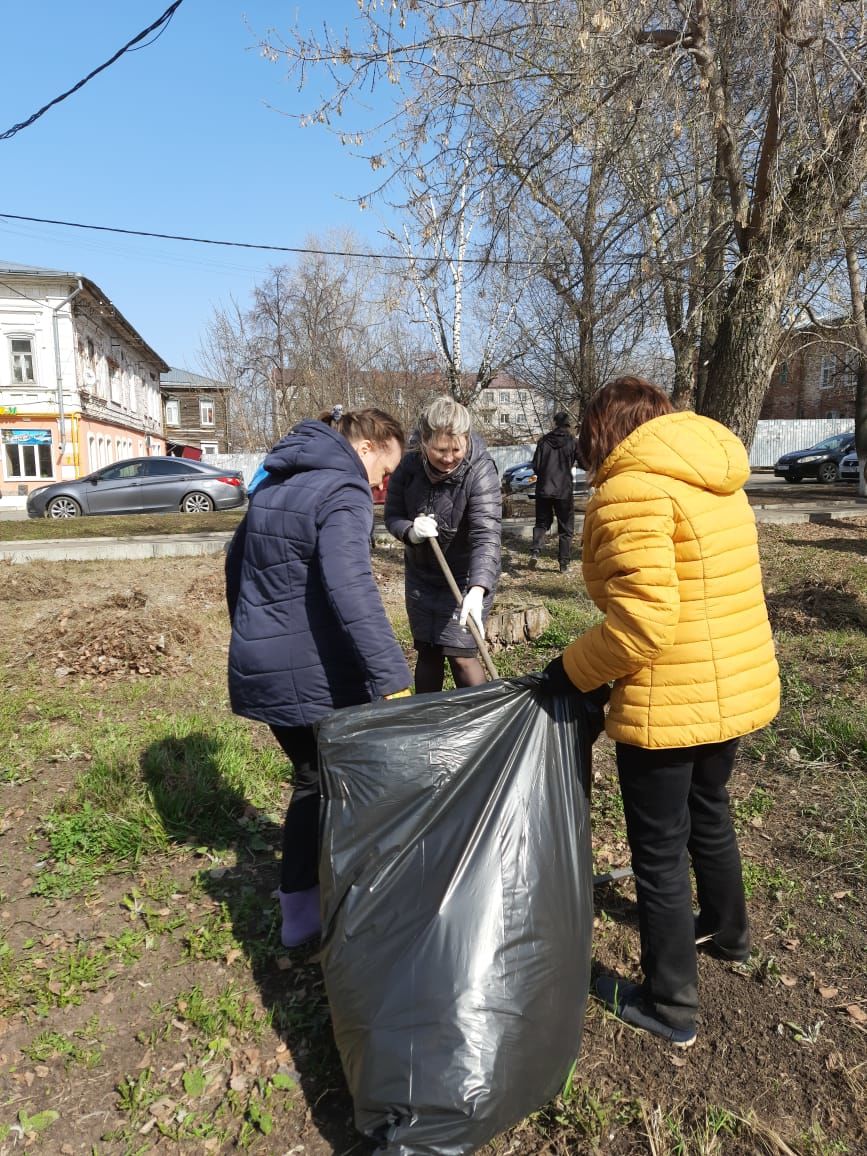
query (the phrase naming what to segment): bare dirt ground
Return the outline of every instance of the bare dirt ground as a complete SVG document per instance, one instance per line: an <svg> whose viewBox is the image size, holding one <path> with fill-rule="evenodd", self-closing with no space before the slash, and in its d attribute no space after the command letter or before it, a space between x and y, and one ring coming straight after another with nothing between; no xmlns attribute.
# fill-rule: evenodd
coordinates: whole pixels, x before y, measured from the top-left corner
<svg viewBox="0 0 867 1156"><path fill-rule="evenodd" d="M315 949L287 953L279 947L273 899L282 810L290 790L285 767L274 774L272 803L259 805L229 767L224 668L228 629L222 602L221 559L0 566L0 601L8 624L2 671L5 709L0 772L0 1152L111 1153L234 1151L320 1156L370 1151L352 1127L351 1107L333 1045ZM754 1153L853 1154L867 1149L867 1027L864 734L867 518L844 523L769 528L763 532L769 602L780 642L789 710L778 726L744 747L732 789L754 927L754 953L746 966L700 957L701 1015L698 1043L684 1055L629 1029L590 1003L572 1089L489 1147L497 1154ZM520 547L506 551L504 592L512 602L545 603L555 624L547 646L498 653L501 674L537 669L568 640L573 607L585 607L579 567L563 578L550 558L532 573ZM87 855L101 831L97 809L59 842L64 799L81 816L80 784L102 759L126 782L101 781L100 792L138 791L143 825L170 831L169 839ZM638 943L633 886L627 881L596 889L594 968L637 975ZM594 849L597 871L628 863L610 742L601 739L594 762ZM401 636L402 578L399 552L377 550L374 571ZM166 800L204 787L225 827L171 818ZM275 757L265 729L230 723L252 745L253 761ZM862 723L840 731L851 707Z"/></svg>

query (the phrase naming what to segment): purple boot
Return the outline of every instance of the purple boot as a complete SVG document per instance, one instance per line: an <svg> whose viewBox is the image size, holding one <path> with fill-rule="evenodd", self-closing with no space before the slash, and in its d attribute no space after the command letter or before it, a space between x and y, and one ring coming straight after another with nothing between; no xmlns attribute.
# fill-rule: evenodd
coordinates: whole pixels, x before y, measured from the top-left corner
<svg viewBox="0 0 867 1156"><path fill-rule="evenodd" d="M280 890L279 895L282 917L281 940L283 947L293 948L298 946L320 934L321 929L320 902L320 889L318 883L315 887L305 890L287 893Z"/></svg>

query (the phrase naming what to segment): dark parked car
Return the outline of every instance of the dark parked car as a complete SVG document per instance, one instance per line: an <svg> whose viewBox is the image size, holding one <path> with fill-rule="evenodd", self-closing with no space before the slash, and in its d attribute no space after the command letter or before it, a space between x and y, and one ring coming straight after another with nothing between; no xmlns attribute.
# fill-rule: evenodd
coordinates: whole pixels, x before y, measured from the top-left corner
<svg viewBox="0 0 867 1156"><path fill-rule="evenodd" d="M525 492L531 478L535 483L535 474L532 462L529 461L510 466L503 470L501 478L501 489L505 493Z"/></svg>
<svg viewBox="0 0 867 1156"><path fill-rule="evenodd" d="M501 485L504 493L511 494L523 494L531 498L535 497L536 475L531 461L507 468L504 472ZM573 494L586 489L586 475L585 471L573 466L572 472L573 478Z"/></svg>
<svg viewBox="0 0 867 1156"><path fill-rule="evenodd" d="M859 479L859 465L857 452L854 450L841 459L838 466L838 475L840 480L844 481L857 483Z"/></svg>
<svg viewBox="0 0 867 1156"><path fill-rule="evenodd" d="M168 512L201 513L242 506L247 498L242 473L208 465L199 461L174 457L148 457L123 460L104 467L80 479L52 483L31 491L26 499L29 517L70 518L86 515L99 515Z"/></svg>
<svg viewBox="0 0 867 1156"><path fill-rule="evenodd" d="M828 483L838 480L838 464L842 458L854 448L855 442L854 432L833 435L806 449L782 455L775 464L774 471L775 476L783 477L787 482L799 482L806 478L814 478L823 483Z"/></svg>

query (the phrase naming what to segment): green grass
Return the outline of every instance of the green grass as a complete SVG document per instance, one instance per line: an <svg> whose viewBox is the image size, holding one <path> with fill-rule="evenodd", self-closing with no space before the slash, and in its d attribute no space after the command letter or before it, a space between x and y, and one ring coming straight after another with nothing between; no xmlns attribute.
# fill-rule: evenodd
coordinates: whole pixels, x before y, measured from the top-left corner
<svg viewBox="0 0 867 1156"><path fill-rule="evenodd" d="M201 715L159 715L130 722L93 727L90 738L91 755L71 788L45 815L41 832L50 848L50 865L34 884L34 893L59 899L90 890L101 875L140 862L145 854L165 849L173 843L192 843L204 853L240 845L252 851L270 850L269 838L279 824L282 788L289 766L276 746L254 747L252 729L228 716L217 721ZM28 752L34 764L39 762L38 754Z"/></svg>
<svg viewBox="0 0 867 1156"><path fill-rule="evenodd" d="M55 1059L61 1059L67 1068L78 1065L88 1069L96 1068L102 1057L102 1049L99 1045L100 1025L97 1017L93 1017L82 1029L69 1034L63 1034L50 1030L45 1030L37 1034L30 1043L23 1048L23 1053L32 1063L45 1063Z"/></svg>
<svg viewBox="0 0 867 1156"><path fill-rule="evenodd" d="M251 1047L271 1056L279 1036L304 1055L306 1095L312 1071L322 1092L342 1086L331 1040L322 977L315 962L280 971L279 910L269 901L289 768L266 729L231 718L226 701L223 656L214 645L200 668L170 680L156 677L62 686L43 671L8 661L0 712L0 786L12 797L46 795L44 809L29 808L24 847L40 927L51 920L49 901L68 903L69 926L91 925L88 899L110 893L116 919L110 931L71 943L9 924L0 946L0 1018L20 1016L25 1060L89 1079L98 1072L119 1111L93 1151L143 1152L162 1144L197 1151L276 1151L291 1146L303 1126L286 1114L303 1108L290 1075L257 1073L242 1087L229 1087L235 1058ZM854 630L816 630L777 638L785 687L784 711L774 725L744 741L742 751L752 764L739 781L734 814L745 830L745 876L757 908L769 909L774 932L829 955L860 933L860 905L833 893L847 886L855 894L867 867L866 640ZM773 1149L757 1119L706 1102L678 1100L676 1087L660 1105L643 1102L625 1080L602 1086L585 1071L558 1098L501 1142L521 1152L523 1130L534 1149L582 1152L649 1150L667 1156ZM536 573L527 599L545 602L552 624L538 642L501 651L494 658L504 676L539 669L598 618L576 578ZM149 975L149 959L167 964L144 1026L139 1020L120 1060L107 1041L115 1025L66 1030L101 1006L104 995ZM621 800L610 771L611 746L600 749L593 803L595 847L626 853ZM778 823L778 809L791 816L798 858L776 858L750 825ZM757 950L740 982L780 987L781 963L762 950L777 950L772 940ZM817 1128L789 1140L805 1156L834 1156L845 1149ZM30 1121L58 1105L36 1095L39 1084L0 1119L7 1133L23 1103ZM624 932L602 912L596 945ZM61 1130L46 1118L41 1150L50 1150ZM836 565L838 555L816 549L814 565ZM803 914L805 895L818 918L808 926ZM742 1086L734 1090L732 1104L751 1102ZM401 639L409 642L401 611L395 620ZM816 1019L802 1016L801 1031L813 1032ZM831 1037L829 1020L818 1046ZM150 1112L163 1099L173 1107ZM589 1032L587 1049L599 1048Z"/></svg>
<svg viewBox="0 0 867 1156"><path fill-rule="evenodd" d="M243 516L244 509L198 515L174 514L147 514L87 517L55 520L50 519L0 520L0 542L44 540L59 540L92 537L116 537L211 532L232 532Z"/></svg>

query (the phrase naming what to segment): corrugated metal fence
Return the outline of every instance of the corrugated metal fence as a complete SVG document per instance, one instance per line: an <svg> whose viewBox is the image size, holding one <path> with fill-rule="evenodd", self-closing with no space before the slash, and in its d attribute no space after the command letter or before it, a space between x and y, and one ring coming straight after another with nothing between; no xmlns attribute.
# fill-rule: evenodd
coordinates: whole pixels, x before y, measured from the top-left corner
<svg viewBox="0 0 867 1156"><path fill-rule="evenodd" d="M829 419L806 420L783 419L759 421L750 452L750 464L754 467L772 467L782 454L811 447L821 440L834 434L848 432L854 429L853 419Z"/></svg>
<svg viewBox="0 0 867 1156"><path fill-rule="evenodd" d="M771 467L782 454L795 450L804 449L833 434L851 431L855 427L852 418L806 420L783 419L759 421L750 453L750 463L753 468ZM488 447L501 476L504 469L532 459L535 442L518 445ZM265 455L264 453L208 455L204 460L215 465L242 470L247 484Z"/></svg>

